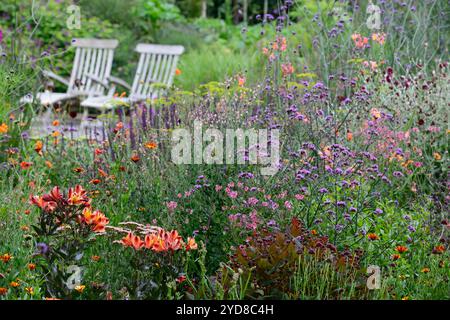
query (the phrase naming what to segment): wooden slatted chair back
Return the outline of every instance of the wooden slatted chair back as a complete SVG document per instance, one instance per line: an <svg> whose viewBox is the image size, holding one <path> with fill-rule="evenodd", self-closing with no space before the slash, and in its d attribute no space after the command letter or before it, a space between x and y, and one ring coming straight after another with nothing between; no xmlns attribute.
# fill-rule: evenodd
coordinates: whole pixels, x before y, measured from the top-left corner
<svg viewBox="0 0 450 320"><path fill-rule="evenodd" d="M117 40L94 39L74 39L72 45L75 49L75 55L73 67L69 83L68 93L73 94L89 96L97 96L106 94L105 88L91 79L91 78L86 75L92 75L101 80L107 82L109 76L110 78L115 48L119 45Z"/></svg>
<svg viewBox="0 0 450 320"><path fill-rule="evenodd" d="M144 100L148 98L154 98L159 96L162 91L161 86L155 85L153 84L161 84L168 87L172 85L175 72L179 57L184 51L184 47L176 45L137 44L136 50L140 55L135 77L133 83L130 95L131 100Z"/></svg>

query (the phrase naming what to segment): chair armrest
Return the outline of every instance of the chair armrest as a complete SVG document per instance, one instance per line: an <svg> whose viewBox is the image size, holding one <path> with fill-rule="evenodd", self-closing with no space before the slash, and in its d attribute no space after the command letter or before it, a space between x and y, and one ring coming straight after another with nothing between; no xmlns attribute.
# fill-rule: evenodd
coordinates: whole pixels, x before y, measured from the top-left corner
<svg viewBox="0 0 450 320"><path fill-rule="evenodd" d="M129 90L131 90L131 86L125 81L117 77L111 76L108 78L110 82L121 86Z"/></svg>
<svg viewBox="0 0 450 320"><path fill-rule="evenodd" d="M66 79L66 78L59 76L52 72L47 70L43 70L43 75L48 78L51 78L60 82L67 86L69 86L69 80Z"/></svg>
<svg viewBox="0 0 450 320"><path fill-rule="evenodd" d="M91 74L86 74L86 77L99 84L105 88L106 89L110 89L110 86L108 82L104 80L103 80L96 76Z"/></svg>

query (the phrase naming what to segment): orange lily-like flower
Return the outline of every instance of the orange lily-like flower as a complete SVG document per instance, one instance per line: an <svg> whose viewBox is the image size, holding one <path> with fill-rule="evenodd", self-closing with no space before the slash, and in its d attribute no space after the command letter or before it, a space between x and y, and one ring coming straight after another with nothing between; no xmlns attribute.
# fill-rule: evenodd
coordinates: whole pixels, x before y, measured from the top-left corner
<svg viewBox="0 0 450 320"><path fill-rule="evenodd" d="M140 237L131 233L128 233L127 236L122 239L121 242L124 246L128 247L132 247L137 250L141 249L144 245L145 244L141 239Z"/></svg>
<svg viewBox="0 0 450 320"><path fill-rule="evenodd" d="M52 191L48 194L43 195L43 200L46 201L51 201L58 202L63 200L63 196L58 186L56 186L51 190Z"/></svg>
<svg viewBox="0 0 450 320"><path fill-rule="evenodd" d="M175 229L171 231L165 233L164 239L167 245L168 249L173 250L171 251L179 250L181 247L183 243L182 238Z"/></svg>
<svg viewBox="0 0 450 320"><path fill-rule="evenodd" d="M84 221L86 224L91 226L92 230L93 231L97 233L101 233L105 232L105 228L108 223L109 225L109 219L102 213L98 210L92 211L92 207L86 207L83 211L83 215Z"/></svg>
<svg viewBox="0 0 450 320"><path fill-rule="evenodd" d="M124 238L122 238L120 242L123 244L121 245L128 247L128 246L132 246L132 233L128 233Z"/></svg>
<svg viewBox="0 0 450 320"><path fill-rule="evenodd" d="M189 237L186 246L181 237L175 229L169 232L161 228L157 233L153 233L145 235L143 242L139 237L130 232L126 236L122 238L120 242L123 246L128 247L132 247L137 250L143 248L151 250L155 252L159 252L174 251L179 250L184 247L187 251L192 250L196 250L198 246L194 238Z"/></svg>
<svg viewBox="0 0 450 320"><path fill-rule="evenodd" d="M56 209L57 205L58 204L54 201L46 201L45 202L44 197L30 195L30 204L35 205L47 212L52 212Z"/></svg>
<svg viewBox="0 0 450 320"><path fill-rule="evenodd" d="M190 237L188 237L186 247L186 251L192 250L196 250L198 247L198 246L194 238Z"/></svg>
<svg viewBox="0 0 450 320"><path fill-rule="evenodd" d="M133 248L137 250L141 249L144 245L144 243L139 236L133 235L132 238L132 244Z"/></svg>
<svg viewBox="0 0 450 320"><path fill-rule="evenodd" d="M95 217L94 226L92 230L97 233L104 233L106 230L106 225L110 224L109 223L109 219L103 214L99 212Z"/></svg>
<svg viewBox="0 0 450 320"><path fill-rule="evenodd" d="M68 192L68 203L71 205L88 205L90 200L89 199L87 195L86 190L81 186L76 184L75 188L70 188Z"/></svg>
<svg viewBox="0 0 450 320"><path fill-rule="evenodd" d="M147 249L152 249L154 245L158 242L158 237L154 234L147 234L144 239L144 247Z"/></svg>
<svg viewBox="0 0 450 320"><path fill-rule="evenodd" d="M35 147L34 149L38 154L42 156L43 142L40 140L39 140L35 143Z"/></svg>
<svg viewBox="0 0 450 320"><path fill-rule="evenodd" d="M42 198L43 197L30 195L30 199L29 200L30 204L35 205L42 209L44 209L45 205L45 203Z"/></svg>
<svg viewBox="0 0 450 320"><path fill-rule="evenodd" d="M168 249L166 243L163 238L159 237L157 237L156 241L153 245L152 250L156 252L160 252L167 251Z"/></svg>

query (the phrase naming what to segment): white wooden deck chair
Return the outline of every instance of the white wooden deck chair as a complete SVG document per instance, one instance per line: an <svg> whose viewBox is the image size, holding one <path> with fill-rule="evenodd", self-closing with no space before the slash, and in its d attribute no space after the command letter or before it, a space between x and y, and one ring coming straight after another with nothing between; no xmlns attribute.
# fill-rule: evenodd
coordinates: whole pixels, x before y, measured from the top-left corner
<svg viewBox="0 0 450 320"><path fill-rule="evenodd" d="M45 76L60 82L68 87L67 92L63 93L53 92L43 92L39 93L35 96L29 94L21 99L21 103L30 103L35 101L39 101L41 105L47 106L62 101L74 98L83 97L105 95L106 79L110 76L115 48L119 45L117 40L96 39L74 39L72 45L75 49L75 56L70 79L66 79L49 71L44 71Z"/></svg>
<svg viewBox="0 0 450 320"><path fill-rule="evenodd" d="M175 72L179 57L184 51L184 46L175 45L138 44L135 50L140 56L135 76L131 86L121 79L114 77L109 77L108 95L88 98L81 103L81 107L98 109L102 111L110 110L119 104L127 104L156 98L164 91L161 87L161 85L168 87L172 85ZM130 91L129 97L124 98L114 97L114 93L116 85L122 86Z"/></svg>

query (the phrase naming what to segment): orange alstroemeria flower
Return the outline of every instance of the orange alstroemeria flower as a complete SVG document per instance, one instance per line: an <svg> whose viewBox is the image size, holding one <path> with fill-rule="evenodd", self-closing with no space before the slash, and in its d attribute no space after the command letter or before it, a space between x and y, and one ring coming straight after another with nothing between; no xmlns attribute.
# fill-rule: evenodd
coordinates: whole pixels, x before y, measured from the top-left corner
<svg viewBox="0 0 450 320"><path fill-rule="evenodd" d="M196 250L198 247L198 246L194 238L190 237L188 237L186 247L186 251L192 250Z"/></svg>
<svg viewBox="0 0 450 320"><path fill-rule="evenodd" d="M158 252L160 252L167 251L168 249L166 245L166 242L161 237L157 237L157 241L153 244L152 250Z"/></svg>
<svg viewBox="0 0 450 320"><path fill-rule="evenodd" d="M153 249L153 247L158 241L158 237L154 234L147 234L144 239L144 247L147 249Z"/></svg>
<svg viewBox="0 0 450 320"><path fill-rule="evenodd" d="M30 201L29 199L30 204L34 205L48 212L52 212L56 209L57 205L58 204L54 201L46 201L43 197L30 195Z"/></svg>
<svg viewBox="0 0 450 320"><path fill-rule="evenodd" d="M42 209L44 209L45 205L45 203L42 198L43 197L30 195L29 203L33 205L35 205Z"/></svg>
<svg viewBox="0 0 450 320"><path fill-rule="evenodd" d="M141 239L140 237L131 233L128 233L127 236L122 239L121 242L124 246L128 247L132 247L137 250L141 249L145 244Z"/></svg>
<svg viewBox="0 0 450 320"><path fill-rule="evenodd" d="M46 201L50 201L59 202L63 200L63 196L58 186L56 186L49 192L51 193L43 195L43 200Z"/></svg>
<svg viewBox="0 0 450 320"><path fill-rule="evenodd" d="M129 233L123 238L122 238L120 242L121 242L123 246L127 247L132 245L132 235L133 234Z"/></svg>
<svg viewBox="0 0 450 320"><path fill-rule="evenodd" d="M87 195L87 193L85 189L84 190L82 186L76 184L75 188L70 188L68 192L68 203L71 205L88 205L90 200Z"/></svg>
<svg viewBox="0 0 450 320"><path fill-rule="evenodd" d="M36 141L34 149L38 154L42 156L43 142L39 140L37 141Z"/></svg>
<svg viewBox="0 0 450 320"><path fill-rule="evenodd" d="M131 241L132 241L132 245L134 249L138 250L142 248L144 245L144 243L139 236L135 235L133 235Z"/></svg>
<svg viewBox="0 0 450 320"><path fill-rule="evenodd" d="M169 232L166 232L164 239L167 245L168 249L175 251L180 249L183 243L182 238L178 233L176 230L173 230Z"/></svg>
<svg viewBox="0 0 450 320"><path fill-rule="evenodd" d="M96 232L97 233L101 233L105 232L105 228L108 223L109 225L109 219L102 213L98 210L92 211L92 207L86 207L83 211L83 217L84 221L86 224L91 226L92 231Z"/></svg>

